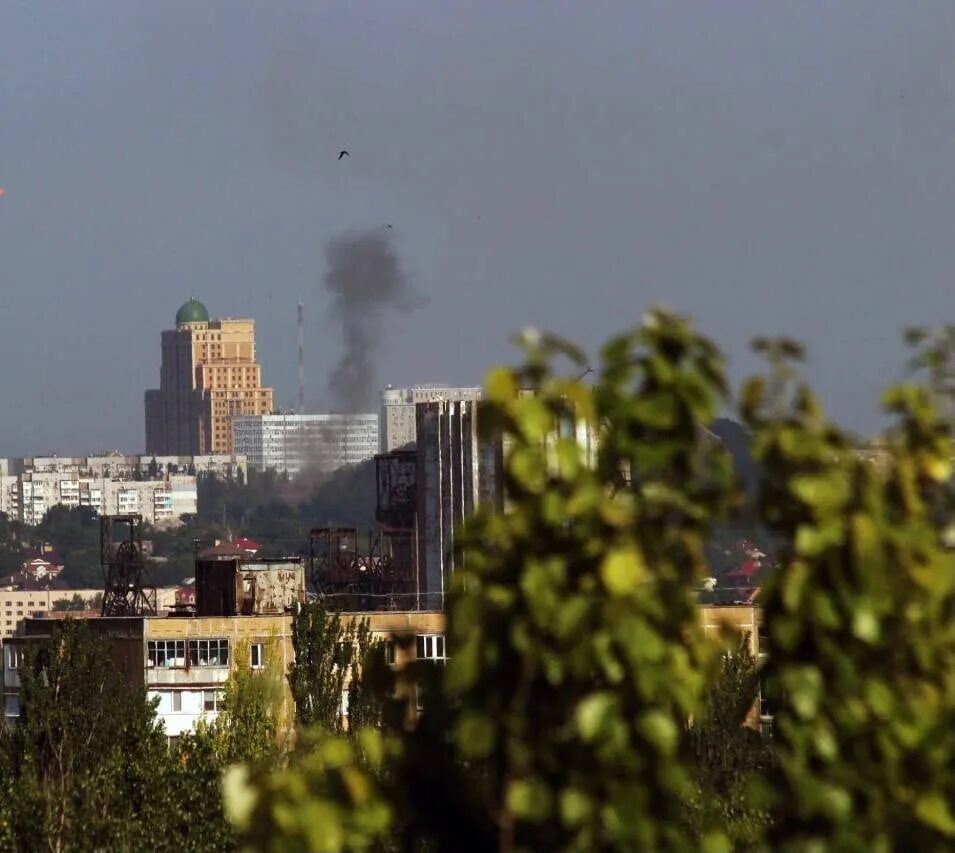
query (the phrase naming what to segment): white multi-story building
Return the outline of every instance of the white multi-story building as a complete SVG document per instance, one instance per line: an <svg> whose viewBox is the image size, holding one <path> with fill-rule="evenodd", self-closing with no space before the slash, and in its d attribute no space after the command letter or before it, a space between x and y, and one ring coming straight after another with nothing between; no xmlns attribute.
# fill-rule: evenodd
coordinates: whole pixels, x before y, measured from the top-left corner
<svg viewBox="0 0 955 853"><path fill-rule="evenodd" d="M357 464L373 457L379 447L379 427L377 414L280 414L232 417L233 447L247 458L249 466L260 471L271 469L292 476L309 467L324 471L331 471L343 466Z"/></svg>
<svg viewBox="0 0 955 853"><path fill-rule="evenodd" d="M394 388L390 386L382 392L382 405L380 423L380 452L388 452L416 442L416 419L415 408L417 404L439 402L476 401L481 399L482 391L481 387L454 387L437 384L421 384L406 388Z"/></svg>
<svg viewBox="0 0 955 853"><path fill-rule="evenodd" d="M0 512L29 525L38 525L48 510L55 506L64 506L68 508L89 507L99 514L118 514L139 513L150 523L159 526L169 526L178 523L183 515L197 513L197 477L185 474L167 475L157 479L139 480L77 474L72 471L46 471L26 472L15 476L0 477Z"/></svg>
<svg viewBox="0 0 955 853"><path fill-rule="evenodd" d="M213 475L226 479L241 478L246 474L247 462L244 456L236 454L216 454L185 456L128 455L115 451L98 455L72 457L60 456L0 458L0 477L31 473L58 473L84 475L98 478L135 479L147 478L154 479L168 474Z"/></svg>

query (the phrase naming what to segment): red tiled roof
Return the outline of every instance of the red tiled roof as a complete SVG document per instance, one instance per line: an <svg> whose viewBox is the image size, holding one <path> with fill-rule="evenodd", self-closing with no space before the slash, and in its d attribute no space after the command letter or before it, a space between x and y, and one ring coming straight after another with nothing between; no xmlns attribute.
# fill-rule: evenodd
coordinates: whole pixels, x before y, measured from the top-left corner
<svg viewBox="0 0 955 853"><path fill-rule="evenodd" d="M741 565L727 573L727 577L742 577L749 578L756 574L760 569L760 565L758 561L754 559L746 559Z"/></svg>

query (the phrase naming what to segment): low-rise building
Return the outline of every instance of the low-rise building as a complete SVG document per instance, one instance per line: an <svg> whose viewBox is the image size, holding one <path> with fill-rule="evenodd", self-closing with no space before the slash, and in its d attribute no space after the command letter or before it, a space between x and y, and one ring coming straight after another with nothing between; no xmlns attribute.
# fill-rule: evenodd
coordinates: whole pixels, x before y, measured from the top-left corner
<svg viewBox="0 0 955 853"><path fill-rule="evenodd" d="M247 473L247 460L240 454L175 455L125 454L118 451L112 451L104 454L80 456L45 456L0 458L0 476L5 477L28 473L50 473L73 474L103 479L155 479L172 474L187 474L196 476L213 475L223 479L243 479Z"/></svg>

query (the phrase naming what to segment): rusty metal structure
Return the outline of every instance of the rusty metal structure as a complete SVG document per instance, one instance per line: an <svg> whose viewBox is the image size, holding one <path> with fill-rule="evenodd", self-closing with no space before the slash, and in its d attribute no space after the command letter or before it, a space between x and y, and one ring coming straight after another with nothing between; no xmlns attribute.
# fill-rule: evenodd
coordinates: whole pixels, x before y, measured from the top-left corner
<svg viewBox="0 0 955 853"><path fill-rule="evenodd" d="M195 560L196 616L227 616L276 615L293 612L304 599L304 573L301 557L277 557L265 558L234 556L213 556L205 558L200 554Z"/></svg>
<svg viewBox="0 0 955 853"><path fill-rule="evenodd" d="M369 533L363 538L355 528L314 528L309 535L309 579L314 591L334 609L348 611L419 610L413 532L405 529L383 528Z"/></svg>
<svg viewBox="0 0 955 853"><path fill-rule="evenodd" d="M132 616L155 615L157 611L157 597L156 588L145 583L146 575L142 536L142 516L138 514L101 515L100 524L100 560L104 572L105 584L101 612L101 616Z"/></svg>
<svg viewBox="0 0 955 853"><path fill-rule="evenodd" d="M417 450L398 450L376 456L376 519L388 528L413 530L417 506Z"/></svg>

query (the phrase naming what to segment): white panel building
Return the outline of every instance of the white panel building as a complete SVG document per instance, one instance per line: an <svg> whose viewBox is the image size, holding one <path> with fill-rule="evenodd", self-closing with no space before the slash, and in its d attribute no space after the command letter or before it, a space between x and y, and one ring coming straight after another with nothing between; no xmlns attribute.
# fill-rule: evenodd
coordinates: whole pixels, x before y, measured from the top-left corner
<svg viewBox="0 0 955 853"><path fill-rule="evenodd" d="M346 465L358 464L373 457L379 450L379 423L377 414L280 414L248 416L233 416L233 445L236 453L244 455L250 467L262 471L270 469L293 476L306 468L331 471Z"/></svg>

